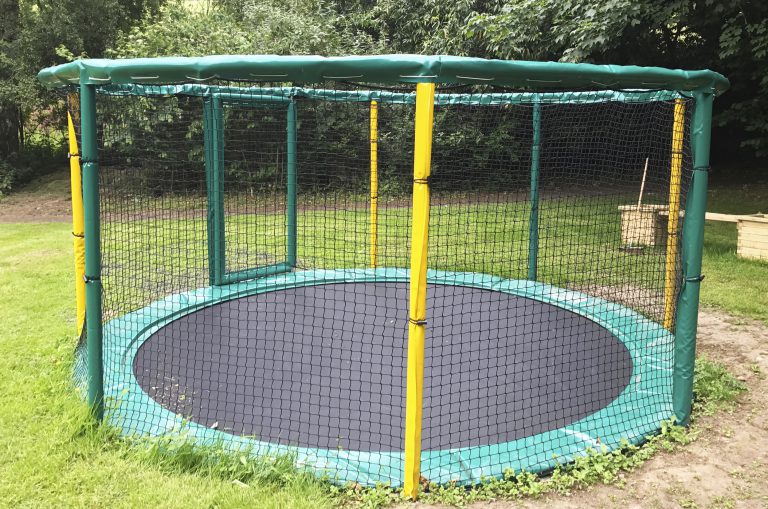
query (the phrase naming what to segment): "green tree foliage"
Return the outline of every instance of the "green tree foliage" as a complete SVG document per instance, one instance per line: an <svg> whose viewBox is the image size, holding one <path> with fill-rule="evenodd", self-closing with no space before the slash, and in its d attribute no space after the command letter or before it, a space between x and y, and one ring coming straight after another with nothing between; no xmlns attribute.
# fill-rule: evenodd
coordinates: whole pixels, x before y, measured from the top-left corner
<svg viewBox="0 0 768 509"><path fill-rule="evenodd" d="M305 0L298 2L286 0L212 0L204 4L198 3L190 4L188 0L171 0L160 9L159 13L148 12L137 25L119 37L115 46L107 52L113 57L164 56L178 55L191 56L217 54L316 54L323 55L346 54L368 54L394 51L387 41L389 29L379 15L388 11L378 8L374 0Z"/></svg>
<svg viewBox="0 0 768 509"><path fill-rule="evenodd" d="M160 8L159 13L146 12L140 22L118 37L115 46L107 51L108 56L114 58L169 56L194 56L210 54L236 54L253 52L252 36L234 16L221 9L187 9L181 0L173 0Z"/></svg>
<svg viewBox="0 0 768 509"><path fill-rule="evenodd" d="M24 89L18 85L23 76L17 68L16 63L20 50L20 22L21 12L18 0L0 0L0 11L3 15L0 19L0 159L6 159L17 152L22 148L23 130L22 114L20 105L24 99ZM6 169L0 179L11 171Z"/></svg>
<svg viewBox="0 0 768 509"><path fill-rule="evenodd" d="M519 0L506 3L500 12L478 12L470 19L464 35L479 45L488 57L520 59L539 59L583 62L651 65L678 68L709 68L720 71L730 78L733 87L716 105L716 122L722 128L720 140L751 148L759 156L768 156L768 2L756 0Z"/></svg>
<svg viewBox="0 0 768 509"><path fill-rule="evenodd" d="M340 50L340 34L334 30L335 13L331 3L315 0L307 0L300 2L285 0L275 0L267 2L262 0L241 0L227 2L225 10L232 12L252 34L254 51L260 53L293 54L334 54Z"/></svg>
<svg viewBox="0 0 768 509"><path fill-rule="evenodd" d="M726 154L725 148L745 147L739 155L751 153L768 158L768 2L757 0L211 0L0 0L0 153L5 175L22 160L40 160L35 150L47 136L31 136L25 129L49 130L61 127L57 97L36 84L35 75L40 68L80 57L126 57L226 53L317 54L428 53L503 58L648 65L682 68L712 68L730 77L733 88L716 103L715 156Z"/></svg>
<svg viewBox="0 0 768 509"><path fill-rule="evenodd" d="M0 0L0 99L0 174L0 180L8 188L13 181L48 171L51 157L63 148L60 143L51 143L51 131L61 127L63 115L57 110L58 102L55 94L42 89L36 81L36 74L41 68L80 56L101 57L121 32L127 29L146 12L156 12L163 0Z"/></svg>
<svg viewBox="0 0 768 509"><path fill-rule="evenodd" d="M386 41L392 52L428 54L448 54L460 56L483 56L483 47L474 39L465 35L467 22L479 13L499 13L506 2L499 0L380 0L368 11L372 26L378 27L380 38Z"/></svg>

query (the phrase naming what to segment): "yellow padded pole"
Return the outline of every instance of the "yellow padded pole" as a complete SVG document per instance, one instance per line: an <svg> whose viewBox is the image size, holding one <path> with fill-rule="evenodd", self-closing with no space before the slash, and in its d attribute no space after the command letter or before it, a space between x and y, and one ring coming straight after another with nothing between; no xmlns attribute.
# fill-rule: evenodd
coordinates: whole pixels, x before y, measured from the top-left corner
<svg viewBox="0 0 768 509"><path fill-rule="evenodd" d="M377 236L378 234L378 105L377 101L371 101L370 106L370 241L371 245L370 256L370 263L372 268L376 268L378 264L377 252L378 242Z"/></svg>
<svg viewBox="0 0 768 509"><path fill-rule="evenodd" d="M72 115L68 112L68 139L70 170L72 210L72 227L75 273L76 319L76 328L78 336L82 334L85 321L85 281L84 277L85 267L84 217L80 160L76 134ZM79 104L78 98L71 94L68 98L71 104Z"/></svg>
<svg viewBox="0 0 768 509"><path fill-rule="evenodd" d="M669 211L667 233L665 279L664 318L663 324L665 328L672 329L674 318L676 279L676 272L678 249L678 231L679 225L681 184L683 152L685 105L682 99L676 99L675 103L673 121L671 168L669 195Z"/></svg>
<svg viewBox="0 0 768 509"><path fill-rule="evenodd" d="M418 83L416 91L413 200L412 211L412 229L410 275L410 289L407 376L405 437L404 496L416 499L419 491L423 396L424 359L426 319L427 256L430 195L428 180L430 174L435 86L430 83Z"/></svg>

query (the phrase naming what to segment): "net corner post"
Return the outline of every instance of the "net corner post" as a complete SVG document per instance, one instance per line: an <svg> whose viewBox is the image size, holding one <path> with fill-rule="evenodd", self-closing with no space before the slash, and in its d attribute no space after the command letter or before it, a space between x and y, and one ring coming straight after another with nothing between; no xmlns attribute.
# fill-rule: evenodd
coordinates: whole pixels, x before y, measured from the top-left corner
<svg viewBox="0 0 768 509"><path fill-rule="evenodd" d="M298 248L297 241L298 228L297 223L297 121L296 101L292 97L287 107L286 136L287 195L286 200L287 258L286 262L288 266L289 271L295 268L297 264L297 252Z"/></svg>
<svg viewBox="0 0 768 509"><path fill-rule="evenodd" d="M430 200L429 180L431 159L435 93L435 83L417 83L416 91L413 192L410 273L410 294L407 351L406 409L403 496L414 500L418 497L421 475L420 465L422 425L424 362L426 319L427 256Z"/></svg>
<svg viewBox="0 0 768 509"><path fill-rule="evenodd" d="M88 402L94 415L98 420L102 420L104 413L103 349L102 322L102 293L101 270L99 190L99 176L96 98L96 85L91 84L81 76L80 93L81 141L82 148L81 155L85 251L86 315L86 345L88 388Z"/></svg>
<svg viewBox="0 0 768 509"><path fill-rule="evenodd" d="M687 425L690 420L693 396L693 385L701 276L710 153L712 113L714 90L700 90L693 93L694 109L690 131L693 160L693 170L692 179L686 202L682 233L682 287L678 299L675 332L672 403L676 422L681 425Z"/></svg>

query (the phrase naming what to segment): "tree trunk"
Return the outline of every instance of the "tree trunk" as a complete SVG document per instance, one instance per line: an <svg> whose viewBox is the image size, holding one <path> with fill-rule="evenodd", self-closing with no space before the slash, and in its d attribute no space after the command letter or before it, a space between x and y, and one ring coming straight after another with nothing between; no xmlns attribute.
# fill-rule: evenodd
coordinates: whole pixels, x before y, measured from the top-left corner
<svg viewBox="0 0 768 509"><path fill-rule="evenodd" d="M14 49L18 41L20 14L19 0L0 0L0 51L6 55L7 66L0 66L0 82L5 82L5 90L13 90L14 73L11 67L14 63ZM11 154L18 153L22 146L21 135L22 131L20 106L16 104L14 94L5 95L0 93L0 159L8 158ZM10 83L10 87L6 86Z"/></svg>
<svg viewBox="0 0 768 509"><path fill-rule="evenodd" d="M19 121L21 114L18 107L14 105L7 104L0 107L0 159L6 159L12 154L18 153L21 147L20 133L22 132Z"/></svg>

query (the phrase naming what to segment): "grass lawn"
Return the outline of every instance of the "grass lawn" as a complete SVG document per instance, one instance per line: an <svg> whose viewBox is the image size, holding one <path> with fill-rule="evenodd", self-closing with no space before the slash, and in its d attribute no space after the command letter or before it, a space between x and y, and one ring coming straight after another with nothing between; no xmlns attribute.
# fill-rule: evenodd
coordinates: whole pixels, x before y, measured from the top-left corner
<svg viewBox="0 0 768 509"><path fill-rule="evenodd" d="M714 222L706 222L703 270L706 278L701 287L701 301L703 305L716 307L732 314L758 319L768 324L768 262L761 262L736 258L736 225L732 223ZM707 211L734 214L746 214L760 212L768 212L768 184L764 183L758 185L712 189L709 194Z"/></svg>
<svg viewBox="0 0 768 509"><path fill-rule="evenodd" d="M241 507L258 501L258 507L296 507L319 508L332 506L327 488L310 479L275 472L271 479L244 488L232 482L225 472L214 470L208 475L185 473L178 464L165 464L140 457L123 443L90 427L88 417L70 382L73 340L70 226L62 223L0 225L0 321L3 325L0 335L0 401L0 504L7 507L201 507Z"/></svg>
<svg viewBox="0 0 768 509"><path fill-rule="evenodd" d="M0 411L0 501L7 506L170 507L331 507L339 502L326 486L312 479L291 473L289 469L255 467L247 487L232 482L234 470L243 468L227 464L216 466L198 462L193 455L166 461L140 453L101 429L91 427L83 404L72 389L70 374L74 341L72 265L70 225L63 223L0 225L0 341ZM707 223L704 271L707 277L702 286L702 302L731 313L768 322L768 263L746 261L735 258L735 225ZM709 210L721 212L749 212L768 208L768 188L713 191Z"/></svg>

